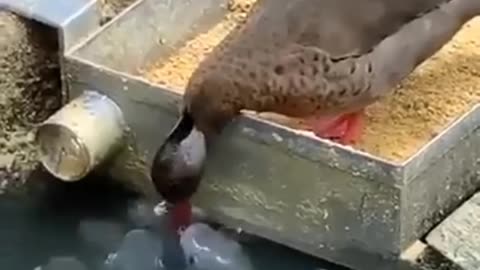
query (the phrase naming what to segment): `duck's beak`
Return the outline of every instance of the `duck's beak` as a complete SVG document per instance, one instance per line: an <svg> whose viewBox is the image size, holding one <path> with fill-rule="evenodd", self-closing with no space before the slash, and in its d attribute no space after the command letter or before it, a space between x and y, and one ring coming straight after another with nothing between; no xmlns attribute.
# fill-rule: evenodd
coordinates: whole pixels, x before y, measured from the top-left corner
<svg viewBox="0 0 480 270"><path fill-rule="evenodd" d="M174 204L189 200L198 188L204 169L204 165L207 153L206 144L206 140L204 134L195 128L193 120L187 113L184 113L163 144L157 152L154 158L151 170L151 177L156 189L167 202Z"/></svg>

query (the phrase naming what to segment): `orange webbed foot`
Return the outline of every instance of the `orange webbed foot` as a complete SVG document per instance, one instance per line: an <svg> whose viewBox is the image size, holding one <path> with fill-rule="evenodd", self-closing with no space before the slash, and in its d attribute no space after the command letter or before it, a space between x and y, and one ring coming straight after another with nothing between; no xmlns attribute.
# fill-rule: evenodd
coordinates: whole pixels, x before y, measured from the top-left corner
<svg viewBox="0 0 480 270"><path fill-rule="evenodd" d="M357 143L361 137L364 125L364 114L363 109L362 111L351 113L346 114L335 117L315 117L309 120L309 123L315 135L321 138L329 139L340 143L346 145L353 145Z"/></svg>

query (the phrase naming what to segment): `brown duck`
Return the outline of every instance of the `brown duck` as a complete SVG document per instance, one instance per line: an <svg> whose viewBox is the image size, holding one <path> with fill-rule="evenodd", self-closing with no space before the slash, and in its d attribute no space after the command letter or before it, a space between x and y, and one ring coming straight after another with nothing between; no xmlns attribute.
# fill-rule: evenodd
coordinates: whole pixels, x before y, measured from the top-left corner
<svg viewBox="0 0 480 270"><path fill-rule="evenodd" d="M207 148L227 123L244 109L260 112L276 112L287 116L307 119L317 136L336 140L344 144L355 143L362 131L364 108L391 92L396 85L419 65L443 47L461 28L464 24L480 13L480 0L265 0L258 0L244 26L231 34L202 62L190 78L184 97L184 108L179 121L157 153L152 166L151 175L158 191L166 200L179 207L184 205L197 189L202 175Z"/></svg>

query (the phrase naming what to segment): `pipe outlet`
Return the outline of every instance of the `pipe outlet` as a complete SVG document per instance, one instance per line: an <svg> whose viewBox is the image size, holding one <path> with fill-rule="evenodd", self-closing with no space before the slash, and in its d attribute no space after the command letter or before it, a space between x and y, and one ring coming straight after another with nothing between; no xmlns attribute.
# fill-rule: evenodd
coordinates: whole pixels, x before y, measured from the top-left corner
<svg viewBox="0 0 480 270"><path fill-rule="evenodd" d="M37 130L35 140L39 150L39 159L43 166L53 175L61 180L71 182L80 180L95 168L124 143L124 133L126 126L121 109L109 97L94 91L86 91L81 95L74 99L40 125Z"/></svg>

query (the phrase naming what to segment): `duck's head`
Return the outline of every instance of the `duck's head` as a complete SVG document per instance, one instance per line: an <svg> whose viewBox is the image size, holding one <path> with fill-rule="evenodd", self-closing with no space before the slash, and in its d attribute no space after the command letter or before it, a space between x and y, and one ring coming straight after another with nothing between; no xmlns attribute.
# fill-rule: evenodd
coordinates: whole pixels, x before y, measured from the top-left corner
<svg viewBox="0 0 480 270"><path fill-rule="evenodd" d="M197 127L195 120L187 110L184 110L180 118L175 126L155 155L151 169L151 178L157 191L169 205L173 229L177 230L182 227L188 226L191 221L191 210L190 199L198 189L203 175L207 153L207 145L218 133L219 129L202 121L201 128ZM219 127L223 125L216 125Z"/></svg>
<svg viewBox="0 0 480 270"><path fill-rule="evenodd" d="M176 204L188 200L196 191L199 185L204 169L205 160L207 155L206 137L203 132L199 131L195 126L192 118L189 113L184 112L171 132L156 153L151 169L151 177L157 191L169 204Z"/></svg>
<svg viewBox="0 0 480 270"><path fill-rule="evenodd" d="M155 155L151 169L151 178L158 192L173 208L173 215L184 215L180 213L188 208L190 199L198 189L203 175L209 147L228 122L238 114L239 108L237 99L231 93L229 84L221 83L216 79L212 80L202 79L200 83L192 83L187 87L184 97L184 106L180 118ZM186 217L176 217L181 220Z"/></svg>
<svg viewBox="0 0 480 270"><path fill-rule="evenodd" d="M190 197L197 191L204 170L204 166L207 153L206 139L204 133L200 131L195 127L193 119L188 112L184 112L164 142L157 151L154 157L151 169L151 178L157 191L168 204L172 218L171 219L174 231L184 226L188 226L191 218L191 212Z"/></svg>
<svg viewBox="0 0 480 270"><path fill-rule="evenodd" d="M223 89L216 85L202 83L201 85L188 88L184 97L184 106L180 118L166 139L157 152L154 158L151 170L151 177L157 190L164 199L171 204L175 204L183 202L189 199L197 190L201 180L204 169L207 156L207 145L211 144L222 130L225 125L236 115L238 110L235 109L232 102L225 102L225 99L219 98L213 94L212 89Z"/></svg>

